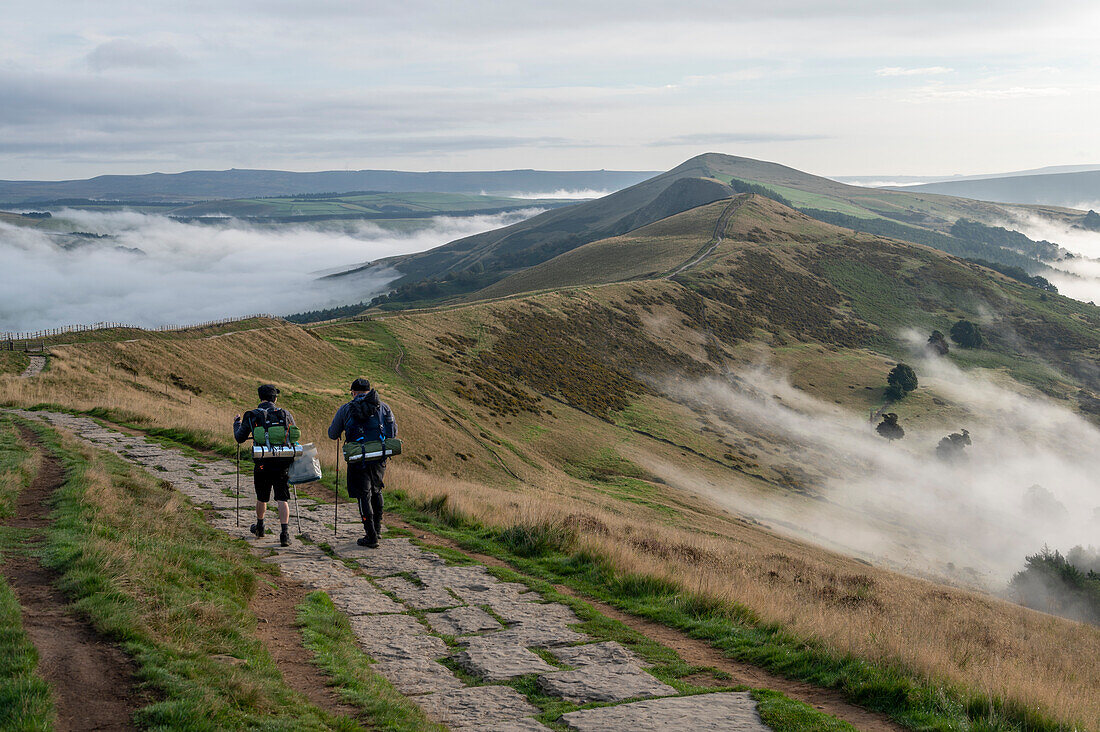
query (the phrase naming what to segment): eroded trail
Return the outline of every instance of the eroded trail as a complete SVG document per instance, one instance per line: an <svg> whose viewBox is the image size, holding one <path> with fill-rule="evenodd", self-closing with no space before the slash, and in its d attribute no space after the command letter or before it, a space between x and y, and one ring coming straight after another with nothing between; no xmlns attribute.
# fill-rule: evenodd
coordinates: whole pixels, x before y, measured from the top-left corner
<svg viewBox="0 0 1100 732"><path fill-rule="evenodd" d="M56 730L135 730L130 717L143 702L134 691L132 661L70 610L66 599L54 585L55 574L42 566L36 555L43 544L43 530L49 525L50 497L62 484L64 477L61 462L44 450L34 431L20 427L22 439L42 456L39 470L31 486L18 496L15 516L5 521L4 526L29 532L21 552L6 554L0 568L22 606L24 628L39 653L38 673L50 684L57 713Z"/></svg>

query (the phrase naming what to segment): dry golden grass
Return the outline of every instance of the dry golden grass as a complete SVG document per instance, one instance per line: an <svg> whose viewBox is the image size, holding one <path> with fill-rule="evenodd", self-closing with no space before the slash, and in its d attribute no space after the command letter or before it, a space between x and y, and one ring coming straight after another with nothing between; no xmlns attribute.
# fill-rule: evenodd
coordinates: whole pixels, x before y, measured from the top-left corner
<svg viewBox="0 0 1100 732"><path fill-rule="evenodd" d="M454 510L487 526L503 527L544 523L579 527L579 545L608 556L618 570L662 577L700 595L743 604L768 622L777 622L802 636L820 639L835 651L878 661L900 662L928 678L950 680L975 690L1016 699L1067 722L1080 721L1092 729L1100 727L1100 629L1036 612L984 595L946 587L877 568L787 539L739 521L712 517L693 530L663 525L640 507L598 505L552 492L517 492L481 484L442 479L405 465L394 465L391 484L422 500L445 494Z"/></svg>
<svg viewBox="0 0 1100 732"><path fill-rule="evenodd" d="M555 417L495 419L438 391L431 394L478 432L509 437L525 460L502 445L470 437L391 371L379 366L369 375L398 414L408 453L393 463L387 484L423 499L446 493L455 509L489 526L565 521L580 528L580 544L609 556L619 570L654 574L711 597L735 601L803 636L819 639L835 651L905 665L926 676L1017 699L1060 719L1100 727L1100 630L1018 607L988 596L949 588L874 567L780 536L724 514L718 507L668 486L649 506L564 474L559 451L594 443L614 448L625 438L618 428L553 404ZM335 408L347 398L345 380L359 367L349 353L294 326L274 330L252 331L184 342L165 340L86 344L58 347L47 371L28 381L0 374L0 403L26 405L49 401L78 409L109 407L144 416L152 425L192 429L216 435L226 442L233 412L253 406L255 385L264 380L278 384L308 439L322 443L322 458L331 470L335 458L322 433ZM475 335L482 318L457 309L436 321L401 316L387 321L389 330L400 334L410 351L404 365L423 385L441 384L449 378L447 369L427 355L423 346L438 333L460 331ZM519 485L498 468L484 447L489 444L524 480ZM671 462L692 460L674 447L647 445ZM164 381L171 374L202 391L198 395ZM547 427L546 437L522 438L532 427ZM539 300L555 305L562 296L544 296ZM276 365L264 353L279 353Z"/></svg>

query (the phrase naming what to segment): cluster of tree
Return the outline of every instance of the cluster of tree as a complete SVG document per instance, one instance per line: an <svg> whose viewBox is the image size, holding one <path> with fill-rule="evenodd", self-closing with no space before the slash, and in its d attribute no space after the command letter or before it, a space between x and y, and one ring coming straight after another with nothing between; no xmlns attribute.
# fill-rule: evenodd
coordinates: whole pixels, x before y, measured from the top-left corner
<svg viewBox="0 0 1100 732"><path fill-rule="evenodd" d="M332 192L308 193L301 193L286 195L256 196L255 200L280 199L284 199L289 198L295 201L303 201L320 200L341 197L368 195L374 195L384 193L386 191L364 191Z"/></svg>
<svg viewBox="0 0 1100 732"><path fill-rule="evenodd" d="M462 294L479 290L500 279L504 276L495 263L487 269L477 262L474 266L458 272L452 271L446 273L441 277L430 278L404 284L387 294L375 297L369 305L384 307L388 305L392 308L400 305Z"/></svg>
<svg viewBox="0 0 1100 732"><path fill-rule="evenodd" d="M951 228L951 235L964 241L984 243L1019 252L1037 259L1054 259L1058 257L1059 246L1046 240L1036 241L1019 232L1000 227L994 227L960 217Z"/></svg>
<svg viewBox="0 0 1100 732"><path fill-rule="evenodd" d="M929 351L939 356L946 356L949 352L949 347L943 333L938 330L933 330L926 344Z"/></svg>
<svg viewBox="0 0 1100 732"><path fill-rule="evenodd" d="M1037 275L1033 276L1028 274L1025 270L1019 267L980 259L975 259L970 261L1001 273L1011 278L1021 282L1038 288L1047 292L1058 293L1057 287L1051 283L1044 277Z"/></svg>
<svg viewBox="0 0 1100 732"><path fill-rule="evenodd" d="M1080 224L1081 228L1083 228L1094 231L1100 231L1100 215L1095 211L1090 209Z"/></svg>
<svg viewBox="0 0 1100 732"><path fill-rule="evenodd" d="M796 208L795 204L770 188L762 185L756 184L737 178L731 178L729 185L736 193L751 193L760 195L771 199L791 208Z"/></svg>
<svg viewBox="0 0 1100 732"><path fill-rule="evenodd" d="M950 329L950 337L957 344L965 348L980 348L984 343L984 337L979 326L973 322L963 319L959 319Z"/></svg>
<svg viewBox="0 0 1100 732"><path fill-rule="evenodd" d="M902 399L918 387L918 380L915 372L912 367L904 363L899 363L888 373L887 380L886 398L894 401Z"/></svg>
<svg viewBox="0 0 1100 732"><path fill-rule="evenodd" d="M1065 556L1044 546L1039 553L1025 557L1025 569L1013 576L1009 586L1009 593L1016 602L1033 609L1100 626L1100 555L1092 548L1075 547Z"/></svg>
<svg viewBox="0 0 1100 732"><path fill-rule="evenodd" d="M936 448L936 453L937 457L946 462L953 462L961 460L964 456L964 449L972 443L968 430L964 429L957 433L952 433L942 438L939 442Z"/></svg>
<svg viewBox="0 0 1100 732"><path fill-rule="evenodd" d="M876 430L880 436L891 441L902 439L905 434L904 429L899 425L898 421L899 417L896 413L885 413L881 422L877 425Z"/></svg>
<svg viewBox="0 0 1100 732"><path fill-rule="evenodd" d="M35 219L48 219L52 218L52 214L47 211L29 211L19 214L23 217Z"/></svg>
<svg viewBox="0 0 1100 732"><path fill-rule="evenodd" d="M368 307L368 303L360 301L360 303L323 309L301 312L285 316L285 320L299 324L318 322L357 315Z"/></svg>
<svg viewBox="0 0 1100 732"><path fill-rule="evenodd" d="M886 219L867 219L831 211L801 207L802 212L818 220L857 231L925 245L958 257L973 260L978 259L1016 266L1031 271L1042 268L1041 262L1017 251L981 241L970 241Z"/></svg>

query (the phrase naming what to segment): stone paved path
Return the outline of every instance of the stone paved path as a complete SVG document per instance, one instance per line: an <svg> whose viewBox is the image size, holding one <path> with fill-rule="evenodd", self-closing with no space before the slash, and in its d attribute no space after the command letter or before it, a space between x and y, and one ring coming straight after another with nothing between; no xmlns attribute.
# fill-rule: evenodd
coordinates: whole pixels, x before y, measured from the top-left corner
<svg viewBox="0 0 1100 732"><path fill-rule="evenodd" d="M35 355L33 356L29 356L29 363L27 367L20 375L21 378L27 378L32 377L38 374L44 369L46 362L46 356Z"/></svg>
<svg viewBox="0 0 1100 732"><path fill-rule="evenodd" d="M197 504L214 508L214 525L253 544L286 574L313 589L325 590L348 619L362 649L378 662L374 668L433 717L455 730L517 732L548 729L534 719L539 710L511 686L491 683L535 673L540 691L580 704L644 700L571 712L560 719L569 729L611 731L766 730L748 693L723 692L684 697L646 671L647 664L617 642L598 642L571 627L578 622L571 609L561 604L547 603L524 585L499 581L479 565L449 567L444 559L402 537L384 538L374 551L355 545L362 530L353 504L341 506L339 531L333 533L334 506L305 499L299 501L303 534L330 544L338 557L356 563L367 576L359 575L312 544L294 541L290 547L278 547L277 533L257 540L248 533L254 501L249 477L241 477L241 526L235 525L235 465L228 460L198 461L171 448L105 428L88 418L52 412L14 411L23 417L44 420L99 448L110 450L171 484ZM447 660L488 685L469 685L439 661ZM537 651L547 653L561 665L551 665Z"/></svg>

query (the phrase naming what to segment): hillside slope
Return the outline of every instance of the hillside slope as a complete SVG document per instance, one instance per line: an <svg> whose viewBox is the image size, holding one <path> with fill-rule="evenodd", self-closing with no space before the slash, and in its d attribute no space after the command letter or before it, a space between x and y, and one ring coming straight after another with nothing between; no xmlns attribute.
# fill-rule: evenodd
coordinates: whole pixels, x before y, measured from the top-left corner
<svg viewBox="0 0 1100 732"><path fill-rule="evenodd" d="M1025 175L962 181L947 181L890 189L909 193L920 194L931 193L990 201L1025 204L1038 204L1065 207L1093 207L1100 199L1100 171L1087 171L1038 175Z"/></svg>
<svg viewBox="0 0 1100 732"><path fill-rule="evenodd" d="M138 201L197 201L220 198L240 198L326 192L367 191L441 192L502 194L547 192L561 190L609 190L631 185L654 175L643 171L537 171L533 170L446 172L414 172L375 170L303 172L234 169L222 171L190 171L172 174L154 173L142 175L106 175L84 180L52 181L0 181L0 202L16 203L72 198Z"/></svg>
<svg viewBox="0 0 1100 732"><path fill-rule="evenodd" d="M458 240L428 251L380 260L339 276L392 268L402 274L390 284L396 290L388 297L391 304L432 302L480 289L519 271L594 241L620 235L736 192L762 193L799 209L814 217L860 230L931 245L951 252L974 256L1022 268L1030 272L1044 266L1030 254L978 241L963 241L951 236L952 226L960 219L1000 224L1015 215L1000 205L925 193L907 193L851 186L773 163L709 152L693 158L665 173L605 197L566 208L554 210L510 226ZM1031 213L1078 219L1083 215L1035 210Z"/></svg>

